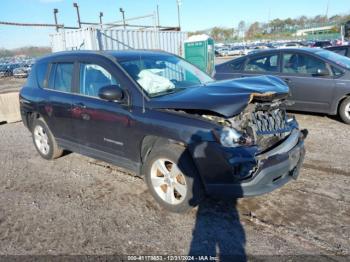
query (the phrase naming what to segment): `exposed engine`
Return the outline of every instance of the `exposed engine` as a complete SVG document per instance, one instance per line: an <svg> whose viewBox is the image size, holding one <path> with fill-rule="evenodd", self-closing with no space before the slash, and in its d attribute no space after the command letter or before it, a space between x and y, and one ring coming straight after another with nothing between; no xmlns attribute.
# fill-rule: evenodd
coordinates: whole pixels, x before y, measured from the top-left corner
<svg viewBox="0 0 350 262"><path fill-rule="evenodd" d="M246 143L259 145L262 151L263 151L273 146L288 135L289 135L291 129L288 124L288 119L285 107L285 100L279 100L272 102L254 102L249 104L240 114L230 118L225 118L209 115L201 115L203 117L220 124L224 126L230 127L244 134L247 140Z"/></svg>

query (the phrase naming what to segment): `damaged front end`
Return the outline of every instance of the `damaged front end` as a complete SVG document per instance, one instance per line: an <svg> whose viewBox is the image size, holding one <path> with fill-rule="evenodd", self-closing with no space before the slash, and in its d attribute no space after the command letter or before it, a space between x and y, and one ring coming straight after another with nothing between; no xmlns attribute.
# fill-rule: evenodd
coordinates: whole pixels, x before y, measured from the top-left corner
<svg viewBox="0 0 350 262"><path fill-rule="evenodd" d="M286 113L287 99L289 92L289 88L281 79L271 76L259 76L233 80L219 81L186 89L181 92L155 99L149 104L153 108L174 111L181 114L205 120L206 124L199 129L195 128L183 133L186 137L190 135L188 147L208 194L222 194L239 197L256 195L272 191L292 179L297 177L305 153L303 141L307 133L300 131L296 119Z"/></svg>
<svg viewBox="0 0 350 262"><path fill-rule="evenodd" d="M212 131L217 143L206 142L193 148L194 157L200 169L207 174L205 178L208 192L215 194L233 195L237 197L257 195L271 191L281 186L297 176L305 154L303 141L307 135L307 131L300 131L294 117L287 114L286 109L286 101L282 98L277 98L271 93L256 95L252 94L250 102L242 112L235 116L226 118L218 115L202 114L203 118L215 122L220 127ZM200 160L200 164L197 159L209 159L208 164ZM222 190L225 188L231 188L231 190Z"/></svg>
<svg viewBox="0 0 350 262"><path fill-rule="evenodd" d="M259 147L259 152L262 152L272 147L277 143L287 137L293 129L298 128L297 122L293 116L289 116L286 112L287 101L278 99L279 100L268 101L268 98L274 97L272 93L267 94L251 95L250 103L247 106L240 114L227 118L211 115L202 115L202 117L215 122L223 127L213 131L214 136L220 143L229 147L244 146L248 146L255 145ZM228 142L233 140L233 143Z"/></svg>

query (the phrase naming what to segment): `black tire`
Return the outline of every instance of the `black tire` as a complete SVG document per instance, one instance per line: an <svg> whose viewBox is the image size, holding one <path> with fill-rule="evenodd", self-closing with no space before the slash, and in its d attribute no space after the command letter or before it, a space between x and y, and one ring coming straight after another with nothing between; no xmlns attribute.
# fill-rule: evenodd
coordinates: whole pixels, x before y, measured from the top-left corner
<svg viewBox="0 0 350 262"><path fill-rule="evenodd" d="M202 182L193 163L192 159L186 149L180 146L172 144L168 144L151 150L143 166L143 174L145 178L145 181L151 194L160 205L166 209L172 212L180 213L185 212L190 209L196 206L203 200L204 196L204 192ZM181 172L183 176L180 176L185 179L185 186L187 187L187 191L185 196L182 201L182 202L174 204L169 204L158 195L155 188L152 183L152 179L151 173L152 167L155 162L161 159L168 159L174 163L176 163L178 168ZM176 196L176 190L175 193Z"/></svg>
<svg viewBox="0 0 350 262"><path fill-rule="evenodd" d="M45 122L42 118L38 118L33 121L32 126L32 134L33 142L35 147L38 152L44 159L51 160L55 159L63 155L63 149L62 149L58 146L56 141L52 133L49 128ZM35 139L35 131L37 127L41 127L43 131L43 133L47 135L47 143L49 147L47 151L47 153L43 153L38 146Z"/></svg>
<svg viewBox="0 0 350 262"><path fill-rule="evenodd" d="M347 124L350 124L350 97L349 97L345 99L341 102L339 109L339 115L343 122Z"/></svg>

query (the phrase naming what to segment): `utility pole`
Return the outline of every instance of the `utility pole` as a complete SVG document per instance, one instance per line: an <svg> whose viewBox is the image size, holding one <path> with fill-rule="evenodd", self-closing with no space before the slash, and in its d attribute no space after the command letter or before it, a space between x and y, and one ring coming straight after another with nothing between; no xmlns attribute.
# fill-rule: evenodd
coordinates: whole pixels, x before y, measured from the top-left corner
<svg viewBox="0 0 350 262"><path fill-rule="evenodd" d="M73 3L73 7L77 8L76 9L78 21L79 28L81 28L81 22L80 18L79 7L77 3Z"/></svg>
<svg viewBox="0 0 350 262"><path fill-rule="evenodd" d="M160 23L159 12L159 6L157 3L157 26L160 27Z"/></svg>
<svg viewBox="0 0 350 262"><path fill-rule="evenodd" d="M99 17L101 29L103 29L103 21L102 23L103 12L100 12L99 15Z"/></svg>
<svg viewBox="0 0 350 262"><path fill-rule="evenodd" d="M122 14L123 21L124 31L126 29L125 14L125 10L124 12L123 8L120 8L119 10Z"/></svg>
<svg viewBox="0 0 350 262"><path fill-rule="evenodd" d="M326 15L325 13L326 19L328 18L329 6L329 0L327 2L326 11Z"/></svg>
<svg viewBox="0 0 350 262"><path fill-rule="evenodd" d="M53 10L54 16L56 28L56 32L58 32L59 27L58 26L58 22L57 17L58 9L56 8L54 9Z"/></svg>
<svg viewBox="0 0 350 262"><path fill-rule="evenodd" d="M179 31L181 31L181 27L180 14L180 10L181 0L176 0L177 4L177 8L178 20L178 25Z"/></svg>

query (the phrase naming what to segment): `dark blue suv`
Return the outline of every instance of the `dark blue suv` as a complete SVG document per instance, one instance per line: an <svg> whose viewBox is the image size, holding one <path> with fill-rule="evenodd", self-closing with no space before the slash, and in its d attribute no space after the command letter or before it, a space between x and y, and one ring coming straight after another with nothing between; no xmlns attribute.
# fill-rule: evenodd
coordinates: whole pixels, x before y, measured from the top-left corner
<svg viewBox="0 0 350 262"><path fill-rule="evenodd" d="M198 204L207 195L238 197L252 196L269 192L297 177L304 157L304 139L307 133L299 130L296 120L285 112L285 99L288 94L288 88L280 79L273 77L258 77L216 82L206 74L181 58L165 52L133 50L109 52L80 51L57 53L39 59L34 66L26 84L20 92L20 103L23 122L32 133L34 145L41 156L46 159L54 159L61 156L64 150L76 152L111 163L144 176L150 192L159 203L172 212L180 212Z"/></svg>

